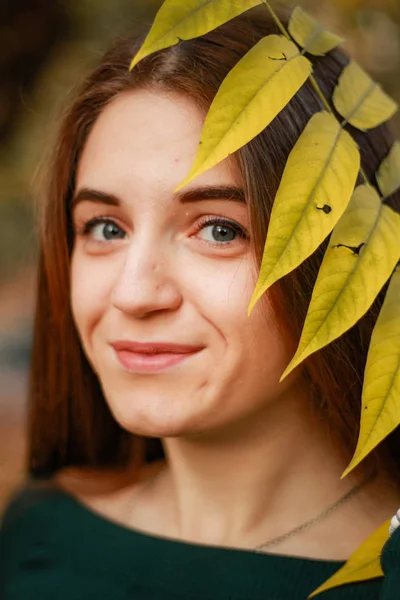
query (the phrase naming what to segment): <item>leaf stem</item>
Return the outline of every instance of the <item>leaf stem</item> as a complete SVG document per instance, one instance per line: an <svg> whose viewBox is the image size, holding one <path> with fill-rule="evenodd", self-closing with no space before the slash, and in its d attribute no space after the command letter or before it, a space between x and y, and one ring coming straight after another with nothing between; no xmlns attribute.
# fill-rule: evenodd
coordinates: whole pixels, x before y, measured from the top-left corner
<svg viewBox="0 0 400 600"><path fill-rule="evenodd" d="M282 23L270 4L271 3L267 0L262 0L262 1L265 5L269 11L276 24L281 32L287 39L291 40L291 38L289 34Z"/></svg>
<svg viewBox="0 0 400 600"><path fill-rule="evenodd" d="M317 95L321 101L324 107L332 116L336 117L328 101L325 97L314 76L311 74L309 77L311 83ZM289 40L292 40L291 36L284 26L268 0L262 0L263 4L265 5L282 34ZM368 178L363 168L360 166L360 173L363 178L365 183L368 184L370 183Z"/></svg>
<svg viewBox="0 0 400 600"><path fill-rule="evenodd" d="M368 185L370 185L370 182L363 168L361 166L360 168L360 172L364 180L364 183Z"/></svg>
<svg viewBox="0 0 400 600"><path fill-rule="evenodd" d="M309 77L311 83L315 91L326 109L329 113L333 115L333 112L329 103L323 94L321 89L312 73Z"/></svg>

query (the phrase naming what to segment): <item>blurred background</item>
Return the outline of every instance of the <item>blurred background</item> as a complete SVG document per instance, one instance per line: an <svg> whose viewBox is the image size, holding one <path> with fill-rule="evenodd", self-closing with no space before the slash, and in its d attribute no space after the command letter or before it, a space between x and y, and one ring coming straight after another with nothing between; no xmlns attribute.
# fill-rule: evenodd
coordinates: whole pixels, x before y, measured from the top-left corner
<svg viewBox="0 0 400 600"><path fill-rule="evenodd" d="M61 108L72 97L74 88L96 62L112 39L121 34L134 31L150 22L161 4L160 0L36 0L1 0L0 13L0 301L0 513L5 501L24 476L26 391L34 306L36 241L34 213L37 196L35 184L39 168L46 169L43 157L52 140ZM272 4L300 5L346 39L345 47L384 87L386 91L400 103L400 0L300 0L294 3L281 0ZM397 128L400 132L400 120L397 115Z"/></svg>

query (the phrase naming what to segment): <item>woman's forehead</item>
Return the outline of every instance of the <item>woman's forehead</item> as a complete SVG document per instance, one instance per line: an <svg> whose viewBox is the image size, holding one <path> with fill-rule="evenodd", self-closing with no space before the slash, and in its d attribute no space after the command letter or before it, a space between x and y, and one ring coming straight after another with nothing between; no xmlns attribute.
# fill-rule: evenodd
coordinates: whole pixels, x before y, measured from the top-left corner
<svg viewBox="0 0 400 600"><path fill-rule="evenodd" d="M176 188L189 172L195 158L199 143L204 118L192 100L181 95L143 90L136 90L121 95L106 107L95 123L86 143L78 167L76 182L76 190L83 188L93 188L107 191L116 195L144 194L159 193L163 190L169 193ZM237 171L234 167L233 160L227 159L206 172L195 181L195 186L239 184Z"/></svg>
<svg viewBox="0 0 400 600"><path fill-rule="evenodd" d="M94 125L87 141L86 148L98 150L103 145L112 146L114 152L118 147L135 151L140 151L141 155L145 156L168 149L168 154L173 157L175 149L188 150L191 145L199 141L204 119L194 102L190 98L177 94L138 89L126 92L118 96L101 112Z"/></svg>

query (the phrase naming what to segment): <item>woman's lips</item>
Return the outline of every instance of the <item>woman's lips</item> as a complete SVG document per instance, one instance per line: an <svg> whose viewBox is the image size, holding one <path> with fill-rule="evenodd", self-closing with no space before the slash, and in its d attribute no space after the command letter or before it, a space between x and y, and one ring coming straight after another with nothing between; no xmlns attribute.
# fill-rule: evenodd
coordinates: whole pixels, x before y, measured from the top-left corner
<svg viewBox="0 0 400 600"><path fill-rule="evenodd" d="M160 371L173 366L192 356L204 348L200 347L157 342L151 343L145 343L121 341L110 343L115 351L117 358L123 367L133 373L152 373Z"/></svg>

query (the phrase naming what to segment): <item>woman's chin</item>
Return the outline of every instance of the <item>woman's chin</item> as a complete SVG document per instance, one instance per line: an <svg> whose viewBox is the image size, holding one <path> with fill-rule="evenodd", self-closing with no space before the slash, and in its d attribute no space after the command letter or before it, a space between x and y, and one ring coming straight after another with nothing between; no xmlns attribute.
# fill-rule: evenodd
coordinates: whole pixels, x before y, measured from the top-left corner
<svg viewBox="0 0 400 600"><path fill-rule="evenodd" d="M196 415L184 415L182 411L177 411L173 415L171 411L161 410L155 411L145 410L147 411L139 410L135 407L128 410L126 406L122 407L109 406L115 419L123 429L133 434L145 437L163 438L170 437L180 437L196 433L201 429L199 419Z"/></svg>

